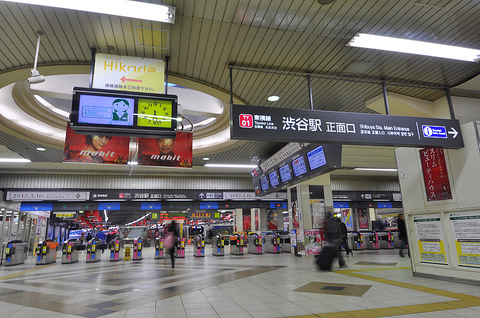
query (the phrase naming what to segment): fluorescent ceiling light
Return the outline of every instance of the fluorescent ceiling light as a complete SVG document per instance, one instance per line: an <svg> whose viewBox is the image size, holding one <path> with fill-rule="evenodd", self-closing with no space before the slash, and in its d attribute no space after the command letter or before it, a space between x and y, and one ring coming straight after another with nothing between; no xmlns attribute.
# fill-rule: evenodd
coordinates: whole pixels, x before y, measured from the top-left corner
<svg viewBox="0 0 480 318"><path fill-rule="evenodd" d="M32 162L29 159L9 158L0 158L0 162L9 163L21 163Z"/></svg>
<svg viewBox="0 0 480 318"><path fill-rule="evenodd" d="M273 96L270 96L266 99L269 101L273 101L271 102L277 101L281 98L279 96L271 95Z"/></svg>
<svg viewBox="0 0 480 318"><path fill-rule="evenodd" d="M247 169L245 168L252 169L258 167L255 165L243 165L225 164L206 164L203 166L208 167L226 168L242 168Z"/></svg>
<svg viewBox="0 0 480 318"><path fill-rule="evenodd" d="M41 147L37 147L36 150L39 151L46 151L46 148Z"/></svg>
<svg viewBox="0 0 480 318"><path fill-rule="evenodd" d="M63 110L57 108L52 105L47 101L40 96L38 95L34 95L34 96L43 106L56 113L63 117L63 118L68 120L70 115L71 114Z"/></svg>
<svg viewBox="0 0 480 318"><path fill-rule="evenodd" d="M175 7L142 2L125 0L86 0L76 1L54 0L4 0L7 2L12 2L44 6L89 12L126 17L131 18L161 22L171 23L175 23Z"/></svg>
<svg viewBox="0 0 480 318"><path fill-rule="evenodd" d="M357 33L346 45L350 46L382 50L395 52L415 54L444 58L475 62L479 61L480 57L480 50L472 49L421 41L404 39L360 33Z"/></svg>
<svg viewBox="0 0 480 318"><path fill-rule="evenodd" d="M361 171L374 171L391 172L397 172L397 169L381 168L354 168L354 170Z"/></svg>

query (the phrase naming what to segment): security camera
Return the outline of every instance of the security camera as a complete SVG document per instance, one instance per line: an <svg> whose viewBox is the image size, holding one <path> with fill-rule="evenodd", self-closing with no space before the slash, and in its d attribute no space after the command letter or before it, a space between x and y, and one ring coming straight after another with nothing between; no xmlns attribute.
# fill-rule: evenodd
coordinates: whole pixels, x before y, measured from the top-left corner
<svg viewBox="0 0 480 318"><path fill-rule="evenodd" d="M38 76L33 76L27 79L28 83L31 84L36 84L41 83L45 81L45 77L42 75L36 75Z"/></svg>

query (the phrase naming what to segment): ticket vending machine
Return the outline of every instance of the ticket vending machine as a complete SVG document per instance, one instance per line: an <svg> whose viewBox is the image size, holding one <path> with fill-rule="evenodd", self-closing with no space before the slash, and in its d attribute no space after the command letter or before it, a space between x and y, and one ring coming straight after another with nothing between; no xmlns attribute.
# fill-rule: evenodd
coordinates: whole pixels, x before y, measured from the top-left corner
<svg viewBox="0 0 480 318"><path fill-rule="evenodd" d="M69 239L63 243L62 254L62 264L66 264L73 263L77 262L79 257L79 248L81 247L81 243L79 240L75 239Z"/></svg>
<svg viewBox="0 0 480 318"><path fill-rule="evenodd" d="M102 247L104 248L101 240L97 239L93 239L88 242L87 241L86 254L86 262L88 263L100 261L102 253L101 252Z"/></svg>
<svg viewBox="0 0 480 318"><path fill-rule="evenodd" d="M27 256L28 248L28 247L27 243L20 240L12 240L8 242L7 243L5 251L6 261L6 266L10 266L15 265L22 264L24 263Z"/></svg>
<svg viewBox="0 0 480 318"><path fill-rule="evenodd" d="M204 257L205 255L204 251L205 243L205 242L202 235L196 235L194 239L194 256L197 257Z"/></svg>
<svg viewBox="0 0 480 318"><path fill-rule="evenodd" d="M262 240L261 235L260 235L256 233L252 233L247 236L248 249L248 253L255 254L262 254Z"/></svg>
<svg viewBox="0 0 480 318"><path fill-rule="evenodd" d="M212 238L212 255L217 256L224 256L224 237L220 234L218 234Z"/></svg>
<svg viewBox="0 0 480 318"><path fill-rule="evenodd" d="M363 233L359 232L348 233L348 237L349 247L353 250L363 250L364 248L364 240Z"/></svg>
<svg viewBox="0 0 480 318"><path fill-rule="evenodd" d="M132 260L141 260L143 259L142 254L142 237L139 236L139 237L133 239L133 247Z"/></svg>
<svg viewBox="0 0 480 318"><path fill-rule="evenodd" d="M378 250L379 249L378 242L378 237L377 232L365 232L363 233L364 239L364 249L374 250Z"/></svg>
<svg viewBox="0 0 480 318"><path fill-rule="evenodd" d="M36 248L35 253L37 256L36 264L39 265L43 265L52 263L56 262L57 252L57 247L59 244L58 242L54 242L50 240L45 240L47 241L40 242Z"/></svg>
<svg viewBox="0 0 480 318"><path fill-rule="evenodd" d="M291 245L290 234L287 232L286 232L279 235L280 238L281 252L284 252L291 253Z"/></svg>
<svg viewBox="0 0 480 318"><path fill-rule="evenodd" d="M378 238L378 244L380 249L393 249L394 247L393 240L393 236L392 232L388 231L389 232L377 232Z"/></svg>
<svg viewBox="0 0 480 318"><path fill-rule="evenodd" d="M276 254L281 252L280 237L280 235L276 233L266 233L264 237L264 244L265 252L268 253L272 253Z"/></svg>
<svg viewBox="0 0 480 318"><path fill-rule="evenodd" d="M120 238L116 238L112 240L110 246L111 251L110 256L110 261L119 261L123 258L121 257L122 249L122 240L118 239Z"/></svg>
<svg viewBox="0 0 480 318"><path fill-rule="evenodd" d="M177 247L176 254L176 258L184 258L185 256L185 245L186 239L184 238L178 238L177 241Z"/></svg>
<svg viewBox="0 0 480 318"><path fill-rule="evenodd" d="M159 237L158 236L155 240L155 259L163 259L164 257L164 239Z"/></svg>
<svg viewBox="0 0 480 318"><path fill-rule="evenodd" d="M243 236L237 233L235 233L231 236L230 237L230 254L235 255L243 255L244 253L244 243Z"/></svg>

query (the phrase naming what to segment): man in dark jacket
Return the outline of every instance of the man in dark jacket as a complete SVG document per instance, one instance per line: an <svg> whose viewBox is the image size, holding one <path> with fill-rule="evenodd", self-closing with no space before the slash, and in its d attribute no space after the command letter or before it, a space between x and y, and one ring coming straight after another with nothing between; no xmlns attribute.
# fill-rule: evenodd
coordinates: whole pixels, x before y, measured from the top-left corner
<svg viewBox="0 0 480 318"><path fill-rule="evenodd" d="M397 217L397 222L399 233L399 238L403 243L401 250L400 248L399 255L402 257L406 257L403 253L403 249L407 247L408 254L410 257L410 253L408 247L408 241L406 228L404 216L403 214L399 214Z"/></svg>
<svg viewBox="0 0 480 318"><path fill-rule="evenodd" d="M338 224L338 229L341 241L341 246L339 246L340 252L341 254L341 247L343 246L346 251L346 255L348 256L351 253L353 257L353 251L349 248L348 241L348 232L345 223L344 224L340 218L336 218L336 220Z"/></svg>
<svg viewBox="0 0 480 318"><path fill-rule="evenodd" d="M337 256L335 256L339 258L339 263L340 267L347 267L341 253L340 254L341 246L341 231L338 223L331 213L327 213L325 221L325 237L327 241L326 245L335 248ZM325 251L325 246L324 249Z"/></svg>

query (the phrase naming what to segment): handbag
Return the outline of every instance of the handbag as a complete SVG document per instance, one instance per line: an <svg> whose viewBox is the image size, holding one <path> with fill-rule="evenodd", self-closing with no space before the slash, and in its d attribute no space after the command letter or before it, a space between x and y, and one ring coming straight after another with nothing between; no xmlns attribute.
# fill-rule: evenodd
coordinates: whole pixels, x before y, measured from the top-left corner
<svg viewBox="0 0 480 318"><path fill-rule="evenodd" d="M174 247L175 241L175 236L171 233L169 233L165 238L164 246L168 249L172 249Z"/></svg>

